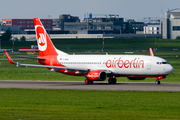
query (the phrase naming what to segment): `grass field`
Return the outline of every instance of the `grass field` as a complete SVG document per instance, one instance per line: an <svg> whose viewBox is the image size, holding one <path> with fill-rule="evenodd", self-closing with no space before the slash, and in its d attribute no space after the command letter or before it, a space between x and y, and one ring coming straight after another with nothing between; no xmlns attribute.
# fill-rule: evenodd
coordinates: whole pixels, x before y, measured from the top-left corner
<svg viewBox="0 0 180 120"><path fill-rule="evenodd" d="M180 113L180 94L177 92L150 92L116 91L91 91L69 90L40 90L18 89L0 89L0 93L1 97L0 102L0 119L5 120L40 120L66 119L78 119L76 120L84 119L88 120L95 119L107 119L113 120L117 119L126 120L172 120L179 120L180 116L179 111Z"/></svg>
<svg viewBox="0 0 180 120"><path fill-rule="evenodd" d="M126 51L143 50L147 50L150 48L148 47L155 48L155 39L153 38L130 38L132 39L126 38L105 38L105 51L108 52L119 52ZM66 52L76 52L95 51L101 51L103 46L103 39L52 39L52 40L54 44L57 48ZM179 52L180 48L180 40L172 40L160 39L156 39L156 46L158 50L158 52L176 52L178 51L173 51L173 49L178 49ZM33 45L36 45L37 43L36 41L20 42L16 42L15 40L14 50L17 51L18 51L19 48L30 48L32 44ZM2 49L12 49L12 42L6 42L2 41Z"/></svg>

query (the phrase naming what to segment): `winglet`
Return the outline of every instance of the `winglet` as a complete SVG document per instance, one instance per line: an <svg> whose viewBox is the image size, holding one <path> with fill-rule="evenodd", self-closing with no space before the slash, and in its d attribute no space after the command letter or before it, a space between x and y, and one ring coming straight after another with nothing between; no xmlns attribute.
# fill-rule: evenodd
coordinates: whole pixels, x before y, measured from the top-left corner
<svg viewBox="0 0 180 120"><path fill-rule="evenodd" d="M150 56L154 56L153 52L151 48L149 48Z"/></svg>
<svg viewBox="0 0 180 120"><path fill-rule="evenodd" d="M15 64L5 49L4 51L5 53L8 59L8 60L11 64Z"/></svg>

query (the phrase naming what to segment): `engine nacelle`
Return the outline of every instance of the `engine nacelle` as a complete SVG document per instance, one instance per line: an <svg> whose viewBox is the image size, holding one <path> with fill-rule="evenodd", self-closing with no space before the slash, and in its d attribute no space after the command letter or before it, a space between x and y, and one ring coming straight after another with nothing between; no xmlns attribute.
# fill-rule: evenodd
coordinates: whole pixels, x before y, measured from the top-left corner
<svg viewBox="0 0 180 120"><path fill-rule="evenodd" d="M107 76L106 72L105 72L101 70L96 70L92 71L89 71L86 76L86 77L88 80L97 81L102 81L106 80Z"/></svg>
<svg viewBox="0 0 180 120"><path fill-rule="evenodd" d="M145 77L126 77L130 80L145 80L147 78Z"/></svg>

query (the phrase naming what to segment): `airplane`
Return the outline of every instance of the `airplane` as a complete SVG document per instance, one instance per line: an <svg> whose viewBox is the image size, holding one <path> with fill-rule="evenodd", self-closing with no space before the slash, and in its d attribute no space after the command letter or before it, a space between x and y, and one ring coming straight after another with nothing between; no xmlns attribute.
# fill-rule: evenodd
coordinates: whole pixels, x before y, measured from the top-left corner
<svg viewBox="0 0 180 120"><path fill-rule="evenodd" d="M69 75L78 76L85 76L85 84L93 84L94 81L105 81L109 76L108 83L111 84L116 84L117 80L116 77L126 77L130 80L143 80L147 78L145 77L153 77L157 78L155 83L156 85L160 84L160 80L166 78L166 76L172 72L173 72L174 68L165 60L159 57L154 56L151 48L149 48L150 56L144 55L70 55L62 51L57 49L53 44L44 27L39 19L40 18L34 18L33 17L36 34L37 41L39 52L39 56L36 58L26 57L31 59L35 59L42 65L28 64L22 64L18 62L16 63L12 60L8 53L5 50L5 53L10 63L17 65L18 67L23 66L43 67L46 68L51 69L49 70Z"/></svg>

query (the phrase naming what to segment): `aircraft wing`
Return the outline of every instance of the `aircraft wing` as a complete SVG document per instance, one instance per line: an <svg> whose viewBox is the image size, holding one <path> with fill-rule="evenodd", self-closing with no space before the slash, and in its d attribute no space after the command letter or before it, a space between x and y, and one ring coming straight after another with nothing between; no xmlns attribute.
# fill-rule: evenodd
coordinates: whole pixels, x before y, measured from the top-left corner
<svg viewBox="0 0 180 120"><path fill-rule="evenodd" d="M87 69L83 68L85 69L79 68L66 67L56 66L43 65L29 64L22 64L18 62L16 63L13 61L9 55L6 50L4 51L7 57L9 62L12 64L14 64L18 66L16 67L24 66L39 67L50 68L54 70L57 70L64 69L72 71L77 70L81 72L87 72L91 70L89 69ZM108 74L109 74L112 72L108 70L102 70L104 71ZM24 58L28 58L30 57L26 57ZM30 59L32 59L31 57ZM38 57L37 59L39 59Z"/></svg>
<svg viewBox="0 0 180 120"><path fill-rule="evenodd" d="M84 71L88 71L88 69L80 69L67 67L53 66L43 65L29 64L22 64L18 62L16 65L19 67L21 66L25 66L38 67L50 68L55 69L61 69L74 70Z"/></svg>
<svg viewBox="0 0 180 120"><path fill-rule="evenodd" d="M46 60L43 58L31 57L19 56L14 56L12 57L22 58L29 59L42 60Z"/></svg>
<svg viewBox="0 0 180 120"><path fill-rule="evenodd" d="M16 63L13 61L9 55L6 50L4 51L8 59L8 60L11 64L15 64L19 67L22 66L26 66L39 67L49 68L56 69L65 69L72 70L76 70L78 69L76 68L63 67L57 66L53 66L43 65L29 64L22 64L18 62ZM79 69L77 70L83 71L89 71L86 69ZM36 58L24 57L25 58L35 59ZM40 59L42 58L38 58L36 59Z"/></svg>
<svg viewBox="0 0 180 120"><path fill-rule="evenodd" d="M68 71L75 71L76 70L82 73L85 73L90 71L90 69L87 69L83 68L85 69L79 68L66 67L54 66L43 65L29 64L22 64L18 62L17 65L18 67L23 66L39 67L47 68L51 68L54 72L54 70L66 69ZM112 72L109 70L101 70L103 71L107 73L107 74L111 74Z"/></svg>

